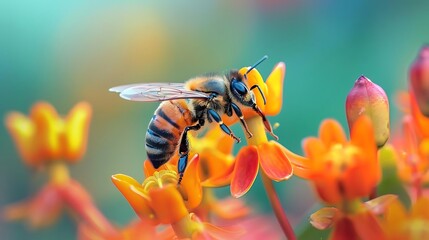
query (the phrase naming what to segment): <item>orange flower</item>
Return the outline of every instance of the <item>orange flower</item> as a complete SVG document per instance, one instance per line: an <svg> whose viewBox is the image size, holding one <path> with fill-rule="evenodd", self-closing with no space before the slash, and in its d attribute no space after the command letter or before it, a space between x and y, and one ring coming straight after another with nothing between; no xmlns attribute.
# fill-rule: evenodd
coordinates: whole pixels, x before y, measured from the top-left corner
<svg viewBox="0 0 429 240"><path fill-rule="evenodd" d="M382 222L386 233L387 233L388 237L387 239L394 240L402 240L425 239L429 239L429 213L428 209L429 203L429 198L419 198L413 205L409 213L404 206L398 201L394 202L387 210L384 218Z"/></svg>
<svg viewBox="0 0 429 240"><path fill-rule="evenodd" d="M327 203L338 204L344 201L349 201L368 196L377 184L381 176L381 170L378 163L377 154L377 148L375 143L373 129L370 121L367 116L362 116L356 121L351 130L351 141L347 142L345 134L339 123L334 120L330 119L323 121L319 130L319 138L311 137L304 139L303 144L303 148L307 158L298 164L300 170L299 175L312 181L320 198Z"/></svg>
<svg viewBox="0 0 429 240"><path fill-rule="evenodd" d="M235 160L232 151L234 144L234 139L227 135L218 127L214 127L207 132L203 137L199 137L189 136L189 140L191 147L190 155L198 154L199 158L198 171L202 187L219 187L228 185L231 180L231 174L234 168Z"/></svg>
<svg viewBox="0 0 429 240"><path fill-rule="evenodd" d="M145 172L148 176L142 184L130 177L125 175L119 174L112 176L112 181L128 201L138 215L144 220L152 222L152 224L170 224L178 238L187 238L198 239L210 236L224 236L234 236L238 232L223 228L219 228L207 223L203 223L193 214L189 212L194 209L200 204L202 197L202 191L198 174L198 155L195 155L186 169L181 184L177 186L178 176L176 170L166 169L156 171L148 161L145 162ZM172 165L163 165L163 168L167 168Z"/></svg>
<svg viewBox="0 0 429 240"><path fill-rule="evenodd" d="M64 159L70 162L75 162L82 157L86 149L87 135L91 114L91 107L86 103L82 102L77 104L70 112L66 118L59 117L55 109L49 103L43 102L39 102L33 106L29 117L17 112L9 113L6 119L6 125L15 142L20 154L27 165L34 167L40 166L49 161Z"/></svg>
<svg viewBox="0 0 429 240"><path fill-rule="evenodd" d="M66 207L71 210L77 218L78 222L87 225L99 233L105 236L116 236L117 233L115 228L111 224L99 211L96 207L91 197L83 187L77 182L71 179L67 179L60 183L58 182L52 181L47 184L33 197L28 200L7 206L2 213L4 219L11 221L20 220L24 220L32 227L36 228L49 226L57 220L63 208Z"/></svg>
<svg viewBox="0 0 429 240"><path fill-rule="evenodd" d="M198 206L202 198L200 182L197 173L198 156L195 156L190 162L184 174L183 180L180 186L177 185L178 177L176 170L166 170L154 171L152 164L145 164L146 168L152 167L152 169L145 171L148 172L153 171L153 173L146 178L142 185L129 176L121 174L112 175L112 181L128 201L135 211L141 218L150 220L156 224L168 224L175 223L189 214L188 210L191 210Z"/></svg>
<svg viewBox="0 0 429 240"><path fill-rule="evenodd" d="M363 239L386 239L386 234L376 215L382 215L386 210L397 198L395 195L385 195L364 203L359 201L349 202L347 207L347 211L343 211L346 209L338 209L334 207L326 207L319 210L310 216L310 223L316 228L320 230L331 228L333 228L330 239L336 240Z"/></svg>
<svg viewBox="0 0 429 240"><path fill-rule="evenodd" d="M293 171L292 166L281 145L274 141L268 141L265 131L271 132L271 127L268 122L262 121L260 116L251 109L243 109L243 114L251 132L253 133L253 137L248 139L248 146L242 148L236 157L236 162L231 181L231 194L235 197L239 197L245 194L251 187L257 175L260 164L265 174L271 179L277 181L285 180L291 177ZM285 72L285 67L284 63L280 63L275 66L265 84L258 71L254 69L247 74L248 86L259 85L267 100L267 104L264 106L262 97L257 91L255 93L257 104L263 113L269 115L275 115L280 112L282 104L283 81ZM248 68L241 68L240 73L244 74Z"/></svg>

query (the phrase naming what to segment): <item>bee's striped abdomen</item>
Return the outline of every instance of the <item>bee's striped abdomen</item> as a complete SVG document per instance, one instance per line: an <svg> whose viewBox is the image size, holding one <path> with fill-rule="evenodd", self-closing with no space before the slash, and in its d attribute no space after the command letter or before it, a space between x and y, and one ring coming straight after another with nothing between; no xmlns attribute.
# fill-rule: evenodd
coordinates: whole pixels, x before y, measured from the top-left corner
<svg viewBox="0 0 429 240"><path fill-rule="evenodd" d="M145 146L148 158L156 169L167 162L174 154L176 150L185 127L189 126L193 124L193 116L188 108L185 100L176 100L170 101L162 102L158 108L149 124L146 134L146 142Z"/></svg>

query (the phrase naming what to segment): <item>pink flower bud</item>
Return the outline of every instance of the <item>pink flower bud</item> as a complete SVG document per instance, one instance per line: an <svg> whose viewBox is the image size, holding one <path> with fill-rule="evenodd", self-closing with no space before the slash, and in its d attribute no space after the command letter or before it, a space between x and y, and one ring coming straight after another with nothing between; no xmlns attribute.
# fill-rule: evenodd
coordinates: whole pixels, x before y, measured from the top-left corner
<svg viewBox="0 0 429 240"><path fill-rule="evenodd" d="M419 108L423 115L429 118L429 45L425 45L427 46L423 46L418 56L412 65L410 69L410 87L413 94L417 102Z"/></svg>
<svg viewBox="0 0 429 240"><path fill-rule="evenodd" d="M389 105L388 99L383 89L364 76L363 75L357 79L354 86L349 93L346 100L346 112L349 128L352 129L354 124L360 115L367 115L370 119L374 128L375 138L377 146L382 147L388 139L390 134Z"/></svg>

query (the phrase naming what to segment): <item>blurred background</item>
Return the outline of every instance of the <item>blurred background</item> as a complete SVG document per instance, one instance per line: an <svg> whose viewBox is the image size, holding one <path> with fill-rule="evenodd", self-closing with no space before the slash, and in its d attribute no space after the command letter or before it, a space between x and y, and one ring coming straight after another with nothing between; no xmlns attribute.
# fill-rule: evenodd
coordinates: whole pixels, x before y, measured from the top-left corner
<svg viewBox="0 0 429 240"><path fill-rule="evenodd" d="M273 123L277 122L281 125L276 131L282 144L297 153L301 153L301 139L316 133L323 118L336 118L346 127L344 108L346 95L358 77L363 74L384 88L390 99L393 123L396 112L394 98L397 90L405 89L409 66L423 44L429 42L429 1L360 1L316 0L186 1L175 2L155 1L71 1L67 2L2 0L0 6L0 114L3 119L8 112L15 110L26 114L36 101L43 100L52 103L60 114L65 115L79 101L87 101L94 107L87 152L81 163L71 167L72 176L91 192L96 203L107 217L115 224L124 225L137 216L109 179L112 174L123 173L143 181L142 163L145 158L144 141L146 127L157 105L128 102L107 91L112 86L140 82L182 82L194 76L208 72L221 72L250 65L266 54L270 58L258 67L263 77L267 77L274 65L280 61L285 61L287 70L284 89L284 103L281 115L269 119ZM36 192L44 181L44 174L30 169L23 165L10 136L3 125L0 129L0 206L22 200ZM315 196L306 182L294 178L289 181L275 184L283 203L297 230L315 207ZM0 239L7 239L76 239L76 225L66 213L60 221L50 228L34 231L22 223L0 223ZM261 182L257 180L254 186L244 198L253 207L264 213L271 213ZM229 195L229 188L218 190L220 196ZM245 137L240 127L234 126L235 132Z"/></svg>

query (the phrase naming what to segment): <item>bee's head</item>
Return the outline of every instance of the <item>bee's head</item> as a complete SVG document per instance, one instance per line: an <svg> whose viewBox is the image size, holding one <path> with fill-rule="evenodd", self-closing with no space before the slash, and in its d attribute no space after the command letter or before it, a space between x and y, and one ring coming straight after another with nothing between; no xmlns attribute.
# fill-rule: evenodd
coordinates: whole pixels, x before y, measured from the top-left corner
<svg viewBox="0 0 429 240"><path fill-rule="evenodd" d="M232 94L232 95L237 101L246 106L252 107L256 102L255 97L252 91L251 92L243 81L243 76L237 72L232 72L230 75L230 90Z"/></svg>

